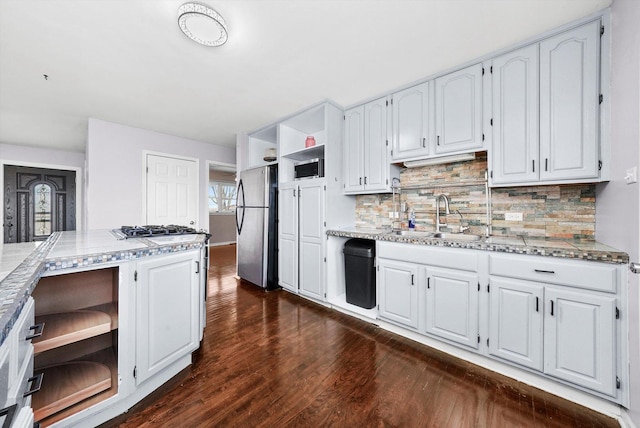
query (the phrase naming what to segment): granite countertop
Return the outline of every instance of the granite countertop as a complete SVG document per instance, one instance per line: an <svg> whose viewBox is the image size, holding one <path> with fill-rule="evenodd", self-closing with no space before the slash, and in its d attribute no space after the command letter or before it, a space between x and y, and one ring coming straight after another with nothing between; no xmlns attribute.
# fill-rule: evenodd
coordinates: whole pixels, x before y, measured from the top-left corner
<svg viewBox="0 0 640 428"><path fill-rule="evenodd" d="M81 268L102 264L116 264L146 257L200 248L205 244L205 234L195 234L148 238L122 239L109 230L93 230L89 231L79 231L57 232L51 235L46 241L37 243L4 244L0 245L0 345L3 343L18 317L22 308L33 291L40 277L50 272Z"/></svg>
<svg viewBox="0 0 640 428"><path fill-rule="evenodd" d="M426 236L407 236L397 235L388 229L378 229L347 227L327 231L327 235L339 237L371 239L375 240L447 247L473 249L509 253L535 255L623 264L630 262L628 254L594 241L584 241L556 240L540 238L496 236L484 237L476 241L455 240L455 235L450 239L435 238Z"/></svg>

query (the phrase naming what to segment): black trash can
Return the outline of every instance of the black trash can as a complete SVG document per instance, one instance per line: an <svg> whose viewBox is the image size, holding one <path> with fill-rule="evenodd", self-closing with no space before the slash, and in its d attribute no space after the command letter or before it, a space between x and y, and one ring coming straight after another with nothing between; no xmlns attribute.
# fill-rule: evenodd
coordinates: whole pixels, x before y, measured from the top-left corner
<svg viewBox="0 0 640 428"><path fill-rule="evenodd" d="M376 282L375 271L375 241L363 239L353 238L346 242L343 249L345 266L346 302L367 309L375 308L376 300L375 286Z"/></svg>

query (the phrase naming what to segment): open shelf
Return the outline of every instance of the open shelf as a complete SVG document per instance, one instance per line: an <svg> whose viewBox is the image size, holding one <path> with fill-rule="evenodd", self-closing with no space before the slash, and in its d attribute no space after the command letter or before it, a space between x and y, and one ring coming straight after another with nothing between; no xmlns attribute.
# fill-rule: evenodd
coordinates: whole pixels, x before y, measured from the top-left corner
<svg viewBox="0 0 640 428"><path fill-rule="evenodd" d="M117 394L118 390L118 326L119 268L113 267L42 277L33 292L35 303L35 318L37 323L44 323L43 335L33 340L34 350L34 372L44 374L41 390L32 395L32 406L36 421L45 426L55 423Z"/></svg>
<svg viewBox="0 0 640 428"><path fill-rule="evenodd" d="M41 420L111 387L111 371L106 365L90 361L79 361L77 362L69 362L58 365L40 369L37 373L43 373L47 383L42 388L38 394L34 394L32 403L36 420Z"/></svg>
<svg viewBox="0 0 640 428"><path fill-rule="evenodd" d="M324 145L316 145L311 147L307 148L300 149L300 150L283 155L283 157L295 160L306 160L318 158L324 159Z"/></svg>
<svg viewBox="0 0 640 428"><path fill-rule="evenodd" d="M118 314L116 306L112 303L110 303L83 310L78 310L69 312L57 313L42 315L36 317L36 324L44 323L43 335L33 340L34 350L36 354L75 342L79 341L105 333L117 328L118 324Z"/></svg>
<svg viewBox="0 0 640 428"><path fill-rule="evenodd" d="M88 394L81 400L77 401L65 408L60 408L58 412L52 413L48 416L43 416L38 413L35 403L36 397L44 390L46 394L53 395L55 392L48 391L49 386L47 380L47 373L43 379L42 390L33 396L34 400L32 406L36 415L35 420L38 420L38 416L41 416L40 425L44 427L51 425L69 416L103 401L117 394L117 361L113 349L109 348L83 357L69 363L89 363L99 365L108 368L109 372L109 387L97 392L93 394ZM89 381L100 382L103 388L107 382L104 370L94 370L93 377L89 378ZM75 372L71 381L76 383L79 372ZM73 389L67 392L73 394ZM59 396L58 399L66 399ZM54 371L54 376L58 375ZM57 386L53 389L59 389Z"/></svg>

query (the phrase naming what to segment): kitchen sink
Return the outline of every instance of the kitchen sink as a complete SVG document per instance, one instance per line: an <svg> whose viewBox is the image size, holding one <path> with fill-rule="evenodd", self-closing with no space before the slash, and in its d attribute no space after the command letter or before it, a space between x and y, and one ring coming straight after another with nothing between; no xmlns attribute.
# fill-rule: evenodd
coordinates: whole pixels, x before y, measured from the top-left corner
<svg viewBox="0 0 640 428"><path fill-rule="evenodd" d="M424 237L426 238L433 237L433 232L414 231L404 230L396 230L391 233L397 236L418 237Z"/></svg>
<svg viewBox="0 0 640 428"><path fill-rule="evenodd" d="M473 241L479 241L482 237L478 235L474 235L458 233L451 233L437 232L432 234L432 238L452 240Z"/></svg>

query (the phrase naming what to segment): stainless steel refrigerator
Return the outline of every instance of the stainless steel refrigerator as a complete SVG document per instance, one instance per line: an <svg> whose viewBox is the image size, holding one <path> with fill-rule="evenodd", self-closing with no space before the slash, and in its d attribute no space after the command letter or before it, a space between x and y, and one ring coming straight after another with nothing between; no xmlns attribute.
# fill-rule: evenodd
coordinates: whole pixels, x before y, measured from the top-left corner
<svg viewBox="0 0 640 428"><path fill-rule="evenodd" d="M237 236L237 274L241 278L266 289L273 289L278 287L277 243L277 212L277 165L270 166L240 171L237 192L236 218Z"/></svg>

